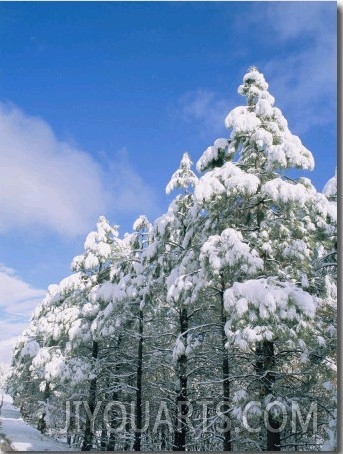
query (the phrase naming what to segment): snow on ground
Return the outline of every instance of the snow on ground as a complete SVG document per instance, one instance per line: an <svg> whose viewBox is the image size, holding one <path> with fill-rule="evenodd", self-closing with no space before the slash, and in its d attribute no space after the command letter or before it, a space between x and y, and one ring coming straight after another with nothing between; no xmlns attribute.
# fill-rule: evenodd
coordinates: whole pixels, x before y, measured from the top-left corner
<svg viewBox="0 0 343 454"><path fill-rule="evenodd" d="M59 442L41 434L38 430L28 425L21 417L19 409L13 406L12 399L9 395L4 394L4 398L0 416L0 452L8 450L23 451L68 451L72 450L66 443ZM0 396L0 403L1 401L1 394Z"/></svg>

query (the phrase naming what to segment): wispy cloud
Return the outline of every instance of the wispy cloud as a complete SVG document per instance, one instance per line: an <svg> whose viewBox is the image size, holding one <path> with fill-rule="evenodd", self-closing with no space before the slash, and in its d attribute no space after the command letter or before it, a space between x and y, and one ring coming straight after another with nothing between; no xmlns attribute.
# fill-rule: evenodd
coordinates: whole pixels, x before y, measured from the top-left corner
<svg viewBox="0 0 343 454"><path fill-rule="evenodd" d="M336 108L336 36L335 2L298 1L284 2L270 1L272 2L254 2L243 20L241 15L231 18L232 26L231 34L236 37L238 50L242 45L239 37L244 35L243 43L248 35L259 46L259 50L243 70L241 77L250 65L257 65L270 84L270 91L276 98L276 103L292 121L291 127L298 134L304 133L312 127L327 124L334 121ZM230 109L236 106L229 100L225 100L222 95L206 89L198 89L183 95L178 102L182 120L191 121L206 133L219 133L225 117ZM241 58L246 61L246 55L250 50L248 45ZM236 88L231 86L232 99Z"/></svg>
<svg viewBox="0 0 343 454"><path fill-rule="evenodd" d="M318 2L314 1L310 2L306 1L299 1L295 4L291 2L286 2L282 4L272 2L267 5L264 15L270 22L278 32L274 37L275 40L280 41L284 39L298 39L299 37L308 35L312 39L314 38L318 40L325 38L326 32L333 32L335 25L332 21L332 16L327 14L329 8L336 8L336 5L329 5L324 2ZM263 14L263 10L259 9L259 11Z"/></svg>
<svg viewBox="0 0 343 454"><path fill-rule="evenodd" d="M41 289L32 288L29 284L23 281L16 273L13 269L0 264L0 309L8 315L15 316L29 317L33 309L37 303L44 295L45 291Z"/></svg>
<svg viewBox="0 0 343 454"><path fill-rule="evenodd" d="M138 217L141 214L145 214L151 217L160 213L157 194L151 185L145 181L132 165L129 151L125 147L114 154L107 164L106 179L106 186L111 193L112 200L110 208L112 214L115 220L118 215L127 215L134 214Z"/></svg>
<svg viewBox="0 0 343 454"><path fill-rule="evenodd" d="M187 122L192 122L196 128L196 125L206 138L210 134L218 134L225 131L224 120L230 109L230 105L229 100L223 98L213 91L205 89L199 89L189 92L180 97L177 104L177 108L180 113L182 119Z"/></svg>
<svg viewBox="0 0 343 454"><path fill-rule="evenodd" d="M12 105L0 103L0 132L1 136L0 147L0 233L5 233L13 229L21 229L43 227L60 234L72 236L87 233L94 225L99 215L136 213L140 209L151 208L156 200L153 190L132 167L128 159L124 160L117 155L105 166L90 155L73 144L61 141L55 135L51 127L43 120L26 114L18 108Z"/></svg>
<svg viewBox="0 0 343 454"><path fill-rule="evenodd" d="M67 143L59 141L47 123L41 119L27 115L17 108L11 105L0 104L0 124L2 140L0 144L0 192L1 196L0 215L0 231L5 232L10 229L32 226L43 226L62 234L73 235L81 232L85 225L89 225L98 212L104 211L109 197L102 184L101 169L90 156Z"/></svg>
<svg viewBox="0 0 343 454"><path fill-rule="evenodd" d="M1 329L0 336L0 365L4 364L8 366L11 364L14 348L19 335L25 330L26 323L20 322L22 323L10 323L12 322L0 321L0 328ZM10 337L5 336L8 332L13 333L17 334Z"/></svg>
<svg viewBox="0 0 343 454"><path fill-rule="evenodd" d="M118 222L116 216L138 215L142 213L156 211L157 198L151 186L145 182L131 164L129 154L126 150L122 150L109 157L99 161L73 144L61 141L57 138L52 129L44 120L28 115L16 106L0 103L0 227L1 241L6 241L6 233L16 230L22 235L38 238L36 230L43 228L49 232L58 233L62 237L71 237L83 235L94 229L99 215L105 214L112 223ZM33 287L22 279L14 270L0 263L0 361L9 363L15 341L27 324L34 309L45 294L45 290ZM20 243L12 246L18 248Z"/></svg>
<svg viewBox="0 0 343 454"><path fill-rule="evenodd" d="M44 296L45 290L34 288L20 278L13 269L0 264L0 312L1 316L0 327L0 356L1 362L10 363L13 349L17 338L21 333L27 324L30 316L37 305Z"/></svg>
<svg viewBox="0 0 343 454"><path fill-rule="evenodd" d="M298 134L318 125L323 125L333 120L336 108L336 23L333 9L335 5L328 2L305 2L272 2L259 9L259 18L258 31L264 23L268 23L268 27L264 26L258 38L265 44L269 42L279 50L273 59L263 63L263 71L277 91L279 100L287 111L291 113L294 122L298 127Z"/></svg>

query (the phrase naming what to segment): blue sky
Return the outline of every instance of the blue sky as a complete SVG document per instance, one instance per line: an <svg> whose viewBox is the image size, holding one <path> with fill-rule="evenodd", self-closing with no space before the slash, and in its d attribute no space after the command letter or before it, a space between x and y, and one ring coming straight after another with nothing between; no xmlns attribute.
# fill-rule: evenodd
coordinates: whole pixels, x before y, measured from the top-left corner
<svg viewBox="0 0 343 454"><path fill-rule="evenodd" d="M82 253L85 236L94 228L99 215L104 214L112 224L119 224L121 232L130 231L133 221L141 214L146 214L152 221L167 208L170 198L165 196L164 190L184 151L188 151L194 162L216 138L228 136L223 120L231 109L245 102L236 92L248 66L256 65L269 83L269 90L287 119L291 129L314 154L316 169L308 175L319 190L334 173L336 164L336 2L152 2L0 2L0 9L0 206L0 316L0 359L7 360L13 340L25 325L31 312L50 283L58 282L70 272L70 262L75 255Z"/></svg>

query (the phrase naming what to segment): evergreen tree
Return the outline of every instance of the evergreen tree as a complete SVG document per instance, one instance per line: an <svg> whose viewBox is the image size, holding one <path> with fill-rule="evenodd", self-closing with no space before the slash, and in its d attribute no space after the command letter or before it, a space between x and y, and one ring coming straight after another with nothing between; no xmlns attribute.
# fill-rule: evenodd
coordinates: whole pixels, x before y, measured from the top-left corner
<svg viewBox="0 0 343 454"><path fill-rule="evenodd" d="M174 450L229 451L328 450L337 448L337 174L327 182L322 193L318 192L307 177L294 178L294 169L310 171L315 164L312 155L291 132L261 73L254 66L248 70L238 91L246 100L246 105L235 107L224 120L231 137L217 139L200 157L196 168L203 175L199 179L192 170L190 157L186 152L166 188L167 194L178 191L166 212L151 225L143 214L134 222L133 232L120 239L117 226L112 227L102 215L95 230L86 237L83 254L73 259L73 273L56 285L51 285L16 345L7 387L26 420L48 434L60 434L68 403L71 412L66 434L69 444L80 450ZM73 401L83 401L84 409L73 407ZM78 424L80 431L72 436Z"/></svg>
<svg viewBox="0 0 343 454"><path fill-rule="evenodd" d="M251 390L255 389L255 400L261 401L262 413L275 398L284 401L291 397L284 389L292 376L287 371L287 364L295 352L306 352L305 333L313 331L315 311L318 304L317 295L313 287L315 279L313 264L330 233L328 218L330 211L325 197L316 191L308 179L301 178L296 181L282 175L284 171L293 168L312 169L314 164L312 155L290 131L280 110L274 107L274 98L267 92L268 86L262 74L252 67L244 77L238 92L247 98L247 106L240 106L231 111L225 121L227 127L232 130L228 145L222 140L205 151L198 164L198 169L210 169L200 180L195 193L199 202L207 211L212 226L222 235L227 227L242 234L242 242L249 244L263 264L256 278L252 280L246 275L247 267L242 264L240 277L224 282L225 291L224 297L227 314L226 332L228 339L244 353L253 350L255 358L248 356L247 375L255 375L254 383L247 379L235 399L245 403L243 396L252 397ZM266 434L252 441L262 449L281 450L279 413L269 411ZM213 257L217 261L219 255L225 256L224 240ZM237 409L232 412L239 416Z"/></svg>
<svg viewBox="0 0 343 454"><path fill-rule="evenodd" d="M168 252L175 260L171 273L167 279L167 300L176 312L178 319L175 324L178 332L173 352L173 359L175 364L177 383L175 406L175 420L173 450L180 451L186 450L186 437L189 430L186 423L189 407L188 356L190 352L190 321L189 286L193 286L187 275L191 270L185 262L185 255L193 249L189 231L194 225L194 219L189 213L194 204L191 190L197 182L197 178L191 168L192 163L188 154L184 153L179 168L172 176L166 188L167 195L173 190L181 189L183 193L177 196L173 203L174 222L170 226L172 237L166 240L172 243Z"/></svg>
<svg viewBox="0 0 343 454"><path fill-rule="evenodd" d="M196 330L192 322L195 313L192 298L192 279L197 270L194 252L196 217L192 189L198 180L191 168L191 161L188 154L184 153L179 168L175 171L166 187L166 193L176 190L181 191L171 203L166 214L157 219L152 230L151 243L146 253L146 262L152 267L154 279L150 286L150 291L156 302L156 293L161 292L159 303L156 308L155 324L156 354L163 349L165 356L163 360L164 368L169 369L176 381L176 385L168 382L161 383L166 392L162 397L174 400L173 411L174 422L173 439L168 442L173 450L181 451L186 449L187 443L187 435L190 429L187 425L189 401L189 355L191 350L192 342L190 333ZM170 326L170 332L167 336L162 325ZM163 444L160 448L165 449L166 438L163 432ZM164 378L166 373L161 374Z"/></svg>

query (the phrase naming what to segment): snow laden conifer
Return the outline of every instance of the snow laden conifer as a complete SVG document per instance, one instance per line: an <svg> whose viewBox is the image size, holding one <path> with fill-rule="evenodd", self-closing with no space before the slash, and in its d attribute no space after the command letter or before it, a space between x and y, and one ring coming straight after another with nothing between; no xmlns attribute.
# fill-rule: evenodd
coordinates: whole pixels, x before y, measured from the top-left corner
<svg viewBox="0 0 343 454"><path fill-rule="evenodd" d="M314 169L314 160L312 154L302 144L299 138L291 133L286 120L278 108L274 107L275 99L268 91L268 85L263 75L253 66L243 78L243 84L239 86L238 93L247 98L247 105L235 108L228 114L225 120L226 128L231 129L229 153L240 153L239 161L245 170L249 169L252 174L255 170L260 176L265 172L272 172L273 170L295 168L310 170Z"/></svg>
<svg viewBox="0 0 343 454"><path fill-rule="evenodd" d="M189 430L186 417L189 410L189 365L190 343L191 313L191 293L194 286L190 274L195 271L190 266L188 254L192 253L192 239L189 234L193 227L191 210L194 205L192 190L198 180L191 168L192 163L188 154L184 153L179 168L172 176L166 188L167 194L176 189L181 189L182 193L177 196L172 205L173 217L173 222L170 226L173 237L169 247L175 253L170 257L174 263L170 263L172 269L166 282L167 286L167 302L175 311L178 319L176 323L176 338L173 350L173 361L175 365L176 383L175 413L173 450L182 451L186 450L187 434Z"/></svg>
<svg viewBox="0 0 343 454"><path fill-rule="evenodd" d="M327 247L332 229L330 222L331 213L327 199L317 191L307 178L293 180L284 173L293 168L308 170L314 167L313 157L296 136L292 135L280 110L274 106L274 98L268 93L268 86L262 74L255 68L251 68L244 77L238 92L247 98L247 105L235 108L226 116L225 124L231 131L228 146L222 145L220 163L218 159L218 153L207 149L198 162L198 169L209 169L199 181L195 192L198 202L208 211L208 224L216 235L218 247L212 250L212 263L219 263L225 255L226 242L219 243L219 239L228 228L240 232L242 244L249 245L260 261L258 274L255 269L250 279L243 262L241 275L223 281L227 321L225 329L228 341L247 354L246 375L254 378L241 381L241 388L232 400L232 413L239 419L243 417L236 403L245 405L255 389L255 400L261 402L260 416L272 401L279 399L287 406L294 395L285 391L291 381L300 394L302 393L288 365L293 363L297 368L297 374L301 376L301 363L308 360L308 338L313 336L315 312L319 302L315 286L314 263L323 247ZM266 432L260 431L251 442L259 445L261 449L280 450L282 446L289 446L281 437L279 428L281 424L280 415L277 411L269 412ZM239 441L239 447L246 449L250 439L247 435L247 445Z"/></svg>
<svg viewBox="0 0 343 454"><path fill-rule="evenodd" d="M261 73L253 67L248 70L238 91L246 100L227 115L225 123L230 132L227 138L219 138L204 151L197 164L200 178L193 172L190 157L186 152L166 188L167 194L176 193L166 212L151 225L143 214L134 222L133 231L119 238L118 229L101 216L94 231L87 236L82 254L73 259L73 273L56 285L51 285L16 345L8 387L25 420L51 435L61 434L69 403L69 424L64 434L70 445L80 450L139 451L196 450L201 451L332 450L337 448L337 175L328 181L320 194L307 177L293 178L294 172L309 171L315 166L312 154L290 130Z"/></svg>
<svg viewBox="0 0 343 454"><path fill-rule="evenodd" d="M160 435L162 443L160 449L186 450L191 436L191 429L188 423L189 400L191 396L190 381L194 378L190 369L194 369L194 361L192 357L192 349L196 349L196 338L202 330L199 326L196 308L196 286L198 267L198 263L196 251L199 239L197 209L194 203L193 189L197 182L197 177L191 169L192 163L188 154L184 152L179 168L175 171L166 187L166 193L170 195L171 191L179 191L170 204L167 212L155 221L152 231L152 237L150 245L146 252L146 259L152 268L155 278L150 286L156 305L155 348L156 354L162 363L164 374L174 377L174 383L170 380L160 383L159 387L165 388L167 394L161 397L171 399L173 403L172 409L173 431L172 438L162 429ZM162 359L160 351L168 351ZM164 326L169 326L168 333L165 332ZM156 375L157 384L162 379ZM156 284L162 292L156 292Z"/></svg>
<svg viewBox="0 0 343 454"><path fill-rule="evenodd" d="M169 195L173 190L182 189L184 194L188 194L191 190L196 184L198 179L194 173L191 169L192 163L188 154L189 153L184 153L182 159L180 163L180 167L174 172L169 182L166 187L166 194Z"/></svg>
<svg viewBox="0 0 343 454"><path fill-rule="evenodd" d="M50 285L44 299L34 312L27 328L17 342L13 359L13 370L10 382L10 388L15 400L21 403L23 413L31 423L43 432L61 430L61 423L64 417L64 408L60 406L61 401L67 400L73 392L77 394L77 386L89 374L89 364L80 357L69 356L67 350L73 325L80 318L80 310L73 297L75 292L81 292L85 287L85 283L80 280L80 275L76 274L62 280L59 285ZM35 399L34 411L25 408L31 400Z"/></svg>
<svg viewBox="0 0 343 454"><path fill-rule="evenodd" d="M37 412L32 411L37 408L37 401L42 401L42 394L40 390L40 380L32 380L31 370L32 360L36 355L40 348L39 339L36 332L37 324L37 319L33 316L26 328L18 338L16 342L12 359L11 370L8 379L7 390L11 395L15 404L19 407L24 418L28 418L33 415L37 415L34 419L30 419L31 424L37 427L39 419L43 413L42 408Z"/></svg>
<svg viewBox="0 0 343 454"><path fill-rule="evenodd" d="M112 263L109 279L93 288L91 295L91 300L102 304L102 308L93 323L99 337L107 340L107 365L106 369L107 391L104 393L109 406L111 402L124 401L134 405L131 409L131 433L126 427L125 423L116 410L111 411L110 428L106 445L106 450L131 449L139 451L143 449L142 442L144 425L143 420L144 415L143 388L143 378L146 379L143 369L143 361L147 365L145 350L144 316L149 307L149 302L146 293L147 280L149 279L149 269L144 267L142 261L142 254L148 243L150 224L146 217L142 215L134 223L132 233L124 236L123 243L125 250L125 254L120 261ZM114 430L118 425L124 424L125 428L120 434Z"/></svg>
<svg viewBox="0 0 343 454"><path fill-rule="evenodd" d="M317 288L321 298L319 307L316 314L316 335L311 348L311 355L312 359L317 365L313 378L313 382L317 398L321 403L322 408L325 413L326 417L324 426L325 430L325 440L322 450L333 451L337 449L337 347L338 340L337 331L337 170L334 176L328 181L324 187L323 192L329 201L331 226L332 226L331 247L323 248L322 252L315 264L317 275Z"/></svg>
<svg viewBox="0 0 343 454"><path fill-rule="evenodd" d="M116 262L121 260L124 253L124 249L123 242L119 239L118 226L111 227L105 217L101 216L98 221L97 226L97 230L88 234L84 246L85 253L74 258L72 264L72 269L81 274L81 279L88 283L89 292L81 294L82 317L77 320L73 339L76 344L77 349L80 349L80 342L86 342L89 346L91 357L89 363L92 369L88 379L89 385L88 397L87 397L89 413L93 415L97 405L97 395L99 392L99 377L101 369L101 360L102 354L101 350L103 346L102 337L98 335L96 322L94 323L98 313L102 308L101 301L92 302L89 297L91 289L109 279L111 268ZM81 450L86 451L91 450L93 446L95 434L95 429L90 417L87 417L85 425L83 441ZM71 342L69 347L72 352L73 349L73 342Z"/></svg>
<svg viewBox="0 0 343 454"><path fill-rule="evenodd" d="M242 280L248 276L256 276L263 266L263 262L256 252L243 242L243 237L239 231L228 227L219 234L211 234L201 247L200 254L201 271L199 276L202 283L202 290L207 296L207 301L211 302L217 309L214 318L220 328L220 332L216 340L218 344L217 349L220 353L217 357L217 369L220 364L220 370L222 389L216 396L222 403L222 410L224 418L224 423L221 429L223 433L223 451L232 451L234 437L230 417L232 410L232 381L234 376L238 371L238 364L235 357L233 342L228 341L225 330L229 321L225 306L225 291L237 281Z"/></svg>
<svg viewBox="0 0 343 454"><path fill-rule="evenodd" d="M143 368L149 364L143 360L147 358L144 350L145 336L144 329L145 315L151 303L147 290L147 282L150 278L150 273L148 268L144 271L143 253L149 244L150 231L152 226L146 217L141 215L133 226L135 234L135 239L133 245L136 257L139 265L133 267L135 273L133 282L135 286L138 299L136 299L137 303L137 313L138 317L137 338L138 342L137 357L136 382L136 398L135 421L135 439L133 449L136 451L142 451L142 435L144 428L143 413L143 381L144 375ZM142 275L144 276L142 280Z"/></svg>
<svg viewBox="0 0 343 454"><path fill-rule="evenodd" d="M97 226L97 230L88 235L85 242L85 252L73 260L72 267L75 272L56 285L49 286L47 295L35 311L28 329L23 338L19 340L14 358L15 375L23 376L23 365L27 364L30 379L38 388L41 394L41 407L38 428L43 432L47 430L54 432L61 430L60 424L65 418L65 406L61 407L61 402L68 402L72 405L73 400L84 401L89 413L94 414L96 406L96 395L101 392L102 382L98 380L105 362L103 348L107 346L108 341L99 335L95 322L99 313L103 308L101 301L93 301L90 296L94 288L109 278L111 269L125 254L125 247L118 237L117 227L111 227L104 217L100 217ZM95 435L90 418L86 417L81 440L83 450L89 450L93 445ZM23 391L16 387L18 398L23 397ZM73 414L68 429L73 430ZM78 434L79 443L81 434Z"/></svg>

